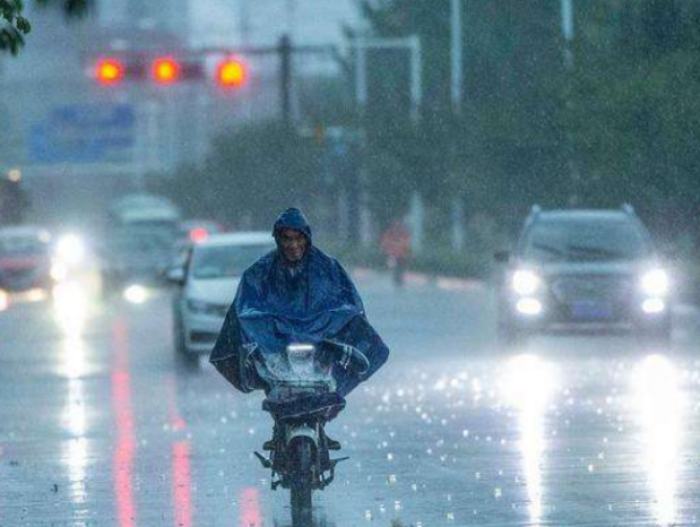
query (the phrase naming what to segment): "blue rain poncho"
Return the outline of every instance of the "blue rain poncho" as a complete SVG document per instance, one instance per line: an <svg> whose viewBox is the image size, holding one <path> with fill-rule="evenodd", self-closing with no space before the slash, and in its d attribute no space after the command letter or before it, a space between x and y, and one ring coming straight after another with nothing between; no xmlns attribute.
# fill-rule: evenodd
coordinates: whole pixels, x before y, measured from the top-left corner
<svg viewBox="0 0 700 527"><path fill-rule="evenodd" d="M279 248L262 257L243 273L238 289L209 360L225 378L242 392L269 388L247 358L256 348L264 355L284 353L288 343L317 343L329 339L354 346L366 355L371 367L361 378L338 368L333 370L338 393L343 396L369 377L387 360L389 350L367 320L361 299L352 281L338 261L328 256L312 244L311 228L300 210L292 208L284 212L275 223L273 231L275 237L281 228L290 228L302 232L308 239L308 248L302 260L292 271L285 261Z"/></svg>

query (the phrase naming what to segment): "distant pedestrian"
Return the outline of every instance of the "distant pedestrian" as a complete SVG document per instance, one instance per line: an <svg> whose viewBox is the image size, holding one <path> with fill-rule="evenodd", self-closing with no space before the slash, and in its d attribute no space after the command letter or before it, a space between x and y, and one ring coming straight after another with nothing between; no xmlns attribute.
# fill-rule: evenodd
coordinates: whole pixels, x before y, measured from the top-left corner
<svg viewBox="0 0 700 527"><path fill-rule="evenodd" d="M402 286L406 264L410 256L411 246L411 236L409 231L400 219L394 221L382 235L380 244L381 248L387 259L387 266L391 271L394 284L398 286Z"/></svg>

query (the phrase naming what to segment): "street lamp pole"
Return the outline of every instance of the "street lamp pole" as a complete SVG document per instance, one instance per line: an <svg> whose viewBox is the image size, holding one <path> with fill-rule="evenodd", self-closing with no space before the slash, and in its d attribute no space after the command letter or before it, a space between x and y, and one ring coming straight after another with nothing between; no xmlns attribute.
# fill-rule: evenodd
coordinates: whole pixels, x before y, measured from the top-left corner
<svg viewBox="0 0 700 527"><path fill-rule="evenodd" d="M451 0L451 97L453 110L455 114L459 114L461 110L463 73L462 65L463 57L462 30L462 9L461 0Z"/></svg>
<svg viewBox="0 0 700 527"><path fill-rule="evenodd" d="M562 35L565 41L564 56L564 62L567 68L573 67L573 53L571 46L575 34L573 7L573 0L560 0L561 22L561 27Z"/></svg>
<svg viewBox="0 0 700 527"><path fill-rule="evenodd" d="M450 55L451 63L451 98L453 117L453 123L457 122L462 111L463 83L463 40L462 17L462 0L451 0L451 29L450 33L451 39ZM452 199L450 216L452 227L451 232L452 250L458 253L463 249L465 243L464 222L464 209L463 196L456 192ZM456 133L451 133L448 144L449 152L449 170L453 181L457 180L458 164L458 137Z"/></svg>
<svg viewBox="0 0 700 527"><path fill-rule="evenodd" d="M573 0L560 0L561 24L561 31L564 42L563 58L564 66L567 70L572 70L574 65L574 58L572 45L575 33L574 14L574 7ZM579 201L579 192L581 185L581 181L576 154L576 146L570 130L566 135L568 146L568 158L570 178L569 205L576 205ZM572 105L571 100L567 100L566 104L569 109Z"/></svg>
<svg viewBox="0 0 700 527"><path fill-rule="evenodd" d="M358 105L363 113L367 102L367 72L366 49L407 49L410 53L411 74L410 85L411 107L410 113L413 120L418 121L422 99L422 49L420 37L416 35L406 37L400 38L367 38L363 36L358 37L351 43L351 47L355 49L356 75L356 100Z"/></svg>

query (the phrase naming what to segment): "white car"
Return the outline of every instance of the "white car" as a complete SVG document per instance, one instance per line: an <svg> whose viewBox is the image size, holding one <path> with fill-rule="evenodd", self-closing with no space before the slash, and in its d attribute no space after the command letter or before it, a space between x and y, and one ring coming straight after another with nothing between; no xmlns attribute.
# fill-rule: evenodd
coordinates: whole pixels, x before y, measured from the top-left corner
<svg viewBox="0 0 700 527"><path fill-rule="evenodd" d="M181 289L174 295L173 308L174 338L176 351L184 360L197 361L199 355L209 353L213 347L223 323L226 313L232 303L242 272L259 258L276 248L272 235L267 232L241 232L236 233L212 235L204 241L193 245L184 268L173 268L168 275L169 279L179 285Z"/></svg>

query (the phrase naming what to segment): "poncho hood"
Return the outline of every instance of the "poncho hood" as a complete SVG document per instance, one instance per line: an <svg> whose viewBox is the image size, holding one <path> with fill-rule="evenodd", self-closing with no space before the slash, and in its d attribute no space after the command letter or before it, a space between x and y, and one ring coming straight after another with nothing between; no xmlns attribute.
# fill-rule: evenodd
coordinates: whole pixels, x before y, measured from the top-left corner
<svg viewBox="0 0 700 527"><path fill-rule="evenodd" d="M273 227L273 237L277 238L278 232L284 228L290 228L302 232L307 238L310 244L312 241L312 233L311 228L306 218L300 209L292 207L285 210L276 220Z"/></svg>

